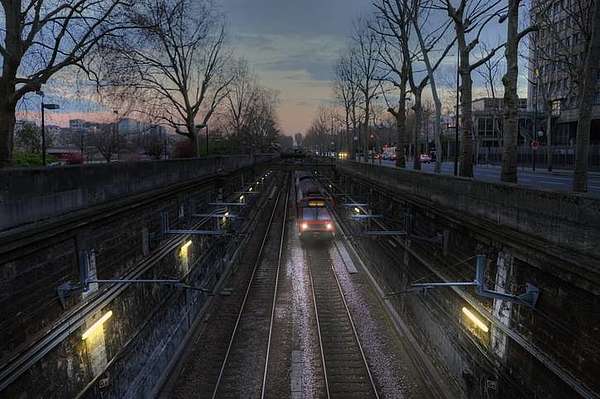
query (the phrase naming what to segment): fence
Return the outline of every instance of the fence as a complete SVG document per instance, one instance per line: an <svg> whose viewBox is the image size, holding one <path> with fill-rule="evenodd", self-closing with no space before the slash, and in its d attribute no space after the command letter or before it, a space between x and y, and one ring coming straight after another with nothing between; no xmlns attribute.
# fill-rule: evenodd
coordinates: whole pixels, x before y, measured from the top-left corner
<svg viewBox="0 0 600 399"><path fill-rule="evenodd" d="M547 146L540 146L535 152L528 146L521 146L517 148L517 161L519 166L531 167L535 156L536 167L544 168L548 165L547 158ZM556 169L573 169L575 165L575 146L566 146L552 146L552 166ZM477 155L477 163L482 164L501 164L503 149L502 147L481 147L474 150ZM600 144L589 145L588 165L591 170L600 171ZM455 155L454 143L445 143L443 156L445 161L453 161ZM459 157L463 154L459 153Z"/></svg>
<svg viewBox="0 0 600 399"><path fill-rule="evenodd" d="M519 166L531 166L535 156L535 162L538 167L546 167L548 164L548 152L546 146L540 146L535 152L528 146L521 146L517 148L517 161ZM574 146L551 146L552 158L552 163L553 168L562 169L573 169L575 165L575 154L576 150ZM502 161L502 147L481 147L479 151L477 159L478 163L491 164L500 164ZM595 170L600 170L600 145L591 145L589 148L588 163L590 169Z"/></svg>

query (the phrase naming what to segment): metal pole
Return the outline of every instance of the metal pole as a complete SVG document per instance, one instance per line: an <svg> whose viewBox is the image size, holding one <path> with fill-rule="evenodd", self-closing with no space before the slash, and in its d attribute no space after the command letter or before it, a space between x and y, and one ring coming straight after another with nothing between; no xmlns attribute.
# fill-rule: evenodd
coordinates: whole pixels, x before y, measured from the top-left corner
<svg viewBox="0 0 600 399"><path fill-rule="evenodd" d="M200 135L199 131L197 134L196 130L199 130L198 127L194 126L194 136L196 140L196 149L197 153L196 156L199 157L200 157Z"/></svg>
<svg viewBox="0 0 600 399"><path fill-rule="evenodd" d="M458 174L458 159L459 145L458 147L459 139L459 93L460 87L459 83L460 79L460 53L457 48L457 71L456 78L457 82L456 87L457 92L456 95L456 103L455 138L455 150L454 171L454 175L457 176Z"/></svg>
<svg viewBox="0 0 600 399"><path fill-rule="evenodd" d="M535 88L534 107L534 111L533 132L533 140L535 141L537 137L537 120L538 96L537 75L536 78ZM532 157L533 155L532 164L532 169L534 173L536 169L535 161L536 163L536 153L532 145Z"/></svg>
<svg viewBox="0 0 600 399"><path fill-rule="evenodd" d="M42 96L41 111L41 119L42 147L42 158L43 166L46 166L46 150L45 129L45 118L44 105L43 98Z"/></svg>
<svg viewBox="0 0 600 399"><path fill-rule="evenodd" d="M209 154L209 128L207 123L205 127L206 129L206 147L207 157Z"/></svg>

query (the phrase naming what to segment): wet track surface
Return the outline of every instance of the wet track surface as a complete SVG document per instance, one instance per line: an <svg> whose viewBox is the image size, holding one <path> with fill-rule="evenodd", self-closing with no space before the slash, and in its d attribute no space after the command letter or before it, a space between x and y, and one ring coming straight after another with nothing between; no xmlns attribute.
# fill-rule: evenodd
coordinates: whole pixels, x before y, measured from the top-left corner
<svg viewBox="0 0 600 399"><path fill-rule="evenodd" d="M306 249L313 290L315 307L317 316L322 354L329 397L346 398L373 398L378 396L361 346L360 340L357 336L354 324L335 274L329 252L327 243L318 243Z"/></svg>
<svg viewBox="0 0 600 399"><path fill-rule="evenodd" d="M355 259L348 255L344 241L339 235L335 240L318 242L300 240L295 225L293 199L288 204L289 215L284 228L283 193L264 247L265 253L258 265L241 317L240 312L258 248L267 228L257 230L246 250L249 254L242 257L243 263L227 286L233 289L231 296L219 296L187 347L179 368L174 372L160 396L166 398L262 398L422 398L433 397L419 367L415 364L418 360L394 328L375 293ZM274 296L280 238L285 230L277 292ZM275 301L271 334L269 328L274 297ZM231 339L238 317L239 321L235 336ZM267 348L270 341L270 347L267 367Z"/></svg>

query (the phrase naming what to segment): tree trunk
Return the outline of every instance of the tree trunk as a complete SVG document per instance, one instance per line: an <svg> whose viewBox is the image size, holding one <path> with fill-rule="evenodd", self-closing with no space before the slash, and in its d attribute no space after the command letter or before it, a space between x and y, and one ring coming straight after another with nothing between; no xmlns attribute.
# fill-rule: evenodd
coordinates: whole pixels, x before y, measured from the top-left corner
<svg viewBox="0 0 600 399"><path fill-rule="evenodd" d="M406 128L406 109L405 98L402 94L399 101L399 108L398 112L393 113L395 117L396 121L397 136L396 153L396 167L401 168L405 168L406 164L405 149L404 150L406 133L405 132Z"/></svg>
<svg viewBox="0 0 600 399"><path fill-rule="evenodd" d="M12 163L13 145L14 129L16 120L15 113L16 104L10 100L14 95L14 86L5 87L0 88L0 91L3 95L0 99L0 168L4 168L10 166ZM5 85L3 81L2 83L3 87ZM8 92L12 90L12 94Z"/></svg>
<svg viewBox="0 0 600 399"><path fill-rule="evenodd" d="M583 70L582 79L582 83L580 87L579 118L577 127L576 150L576 160L573 184L573 191L580 192L587 192L588 186L587 178L588 170L588 160L590 133L592 116L594 94L596 89L598 70L598 59L600 59L600 0L594 0L594 6L592 24L592 32Z"/></svg>
<svg viewBox="0 0 600 399"><path fill-rule="evenodd" d="M472 82L469 63L468 59L469 55L468 50L461 52L461 63L460 74L462 83L460 88L461 98L461 108L462 112L461 119L463 129L462 148L462 158L460 162L460 176L467 177L473 177L473 141L472 134L473 130L472 111Z"/></svg>
<svg viewBox="0 0 600 399"><path fill-rule="evenodd" d="M368 99L367 98L365 105L365 114L363 124L364 135L363 136L364 139L363 146L364 159L366 163L368 160L369 137L369 132L370 110L370 103ZM368 95L368 91L365 95L366 99Z"/></svg>
<svg viewBox="0 0 600 399"><path fill-rule="evenodd" d="M551 107L547 105L546 108L546 116L547 114L546 123L547 127L546 132L547 146L546 150L547 164L547 170L552 172L553 166L553 161L552 138L551 140L552 132L552 122Z"/></svg>
<svg viewBox="0 0 600 399"><path fill-rule="evenodd" d="M420 153L419 138L421 131L423 115L422 101L421 90L414 90L415 104L413 108L415 113L414 134L414 149L413 170L421 170Z"/></svg>
<svg viewBox="0 0 600 399"><path fill-rule="evenodd" d="M506 49L505 54L507 66L507 71L502 80L504 87L504 107L505 114L503 128L503 152L501 176L501 181L513 183L517 183L517 151L518 129L518 103L519 99L517 93L518 65L518 13L519 0L509 0L508 20Z"/></svg>
<svg viewBox="0 0 600 399"><path fill-rule="evenodd" d="M462 150L462 159L460 162L460 168L459 175L465 177L473 177L473 145L472 134L473 130L472 111L472 84L470 60L470 51L466 43L464 28L461 24L455 24L457 36L458 49L460 54L459 74L461 79L460 94L460 105L462 113L461 120L463 129Z"/></svg>

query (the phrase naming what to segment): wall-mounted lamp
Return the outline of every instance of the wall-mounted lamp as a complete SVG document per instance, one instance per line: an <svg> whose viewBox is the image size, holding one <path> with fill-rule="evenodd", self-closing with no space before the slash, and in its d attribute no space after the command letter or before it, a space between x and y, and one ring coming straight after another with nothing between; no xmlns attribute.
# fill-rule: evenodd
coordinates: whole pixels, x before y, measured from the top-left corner
<svg viewBox="0 0 600 399"><path fill-rule="evenodd" d="M104 323L105 322L112 317L113 312L111 311L106 312L101 318L94 323L82 334L82 340L86 340L89 337L94 334L94 332L100 328Z"/></svg>
<svg viewBox="0 0 600 399"><path fill-rule="evenodd" d="M467 317L470 320L476 325L476 327L487 333L489 330L488 326L478 318L475 314L465 307L464 308L463 306L462 311Z"/></svg>

